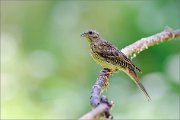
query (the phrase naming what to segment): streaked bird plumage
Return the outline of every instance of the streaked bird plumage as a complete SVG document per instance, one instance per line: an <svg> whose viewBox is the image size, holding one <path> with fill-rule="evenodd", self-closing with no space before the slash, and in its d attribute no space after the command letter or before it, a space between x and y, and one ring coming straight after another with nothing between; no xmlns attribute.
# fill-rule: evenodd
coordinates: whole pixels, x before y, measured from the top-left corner
<svg viewBox="0 0 180 120"><path fill-rule="evenodd" d="M136 73L136 71L139 72L141 72L141 70L133 64L131 60L123 53L116 47L102 38L99 34L99 33L94 30L89 30L85 32L81 34L81 36L86 38L89 44L90 48L90 53L92 57L96 63L101 65L104 68L108 68L115 72L120 71L122 71L126 73L137 85L143 92L150 101L150 98L144 87L141 83L139 78Z"/></svg>

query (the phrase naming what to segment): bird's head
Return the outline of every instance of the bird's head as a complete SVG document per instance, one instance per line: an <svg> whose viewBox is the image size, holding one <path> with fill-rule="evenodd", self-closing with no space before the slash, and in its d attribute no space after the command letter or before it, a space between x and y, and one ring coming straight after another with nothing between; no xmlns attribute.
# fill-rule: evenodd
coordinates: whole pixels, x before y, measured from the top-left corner
<svg viewBox="0 0 180 120"><path fill-rule="evenodd" d="M85 32L82 33L81 36L84 37L90 42L95 41L93 40L98 40L100 36L99 37L99 33L94 30L90 29L92 30L89 30Z"/></svg>

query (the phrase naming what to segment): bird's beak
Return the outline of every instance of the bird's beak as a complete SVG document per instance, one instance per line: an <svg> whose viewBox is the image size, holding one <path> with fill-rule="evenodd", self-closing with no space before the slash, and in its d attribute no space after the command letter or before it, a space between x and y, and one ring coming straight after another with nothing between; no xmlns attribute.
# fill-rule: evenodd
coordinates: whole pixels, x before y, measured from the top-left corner
<svg viewBox="0 0 180 120"><path fill-rule="evenodd" d="M81 34L81 37L85 37L86 35L85 31L84 33Z"/></svg>

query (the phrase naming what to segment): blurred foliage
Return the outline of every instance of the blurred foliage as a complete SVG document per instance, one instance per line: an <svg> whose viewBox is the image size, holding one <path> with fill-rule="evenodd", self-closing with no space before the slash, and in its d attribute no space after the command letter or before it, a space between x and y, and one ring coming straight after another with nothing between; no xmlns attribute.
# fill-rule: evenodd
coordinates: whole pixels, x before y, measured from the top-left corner
<svg viewBox="0 0 180 120"><path fill-rule="evenodd" d="M101 69L90 57L87 42L79 35L84 31L90 28L96 29L106 39L120 48L122 48L132 43L141 38L155 34L163 30L166 25L176 29L180 28L179 20L180 16L179 8L180 1L176 0L136 1L103 1L99 2L93 1L52 1L1 1L1 119L8 119L71 119L78 118L91 109L89 102L90 91ZM116 104L112 111L112 113L116 119L179 119L179 94L180 90L179 75L179 39L168 42L151 47L144 51L133 60L135 64L141 68L143 72L140 76L153 101L149 103L128 76L123 73L114 74L110 80L110 86L105 93L111 101L113 99Z"/></svg>

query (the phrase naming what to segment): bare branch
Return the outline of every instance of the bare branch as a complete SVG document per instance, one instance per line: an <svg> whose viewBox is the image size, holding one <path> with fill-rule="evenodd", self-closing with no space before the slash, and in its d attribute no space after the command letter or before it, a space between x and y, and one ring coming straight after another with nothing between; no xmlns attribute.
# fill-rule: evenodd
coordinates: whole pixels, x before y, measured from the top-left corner
<svg viewBox="0 0 180 120"><path fill-rule="evenodd" d="M156 44L171 40L174 38L178 38L179 37L180 39L180 29L179 29L175 31L174 32L171 28L167 27L166 27L164 31L161 32L156 34L149 37L143 38L132 44L122 49L121 52L122 52L127 56L132 58L137 57L135 56L144 50L149 48L147 47L154 46Z"/></svg>
<svg viewBox="0 0 180 120"><path fill-rule="evenodd" d="M112 108L113 102L109 102L107 98L105 96L101 96L101 94L106 87L107 89L108 84L108 80L112 73L112 71L111 70L107 68L103 68L95 84L92 89L91 94L90 101L93 108L94 109L80 118L82 120L94 120L103 117L108 118L112 118L112 116L109 111ZM156 34L149 37L143 38L132 44L126 47L121 50L123 53L129 57L133 58L138 54L149 47L159 43L171 40L174 38L180 38L180 29L173 31L171 28L167 27L166 27L164 31L161 32Z"/></svg>

